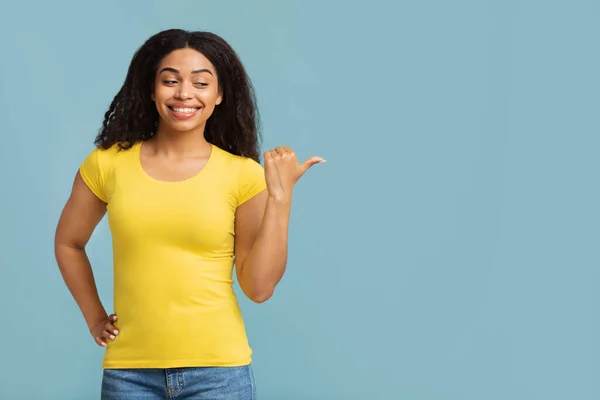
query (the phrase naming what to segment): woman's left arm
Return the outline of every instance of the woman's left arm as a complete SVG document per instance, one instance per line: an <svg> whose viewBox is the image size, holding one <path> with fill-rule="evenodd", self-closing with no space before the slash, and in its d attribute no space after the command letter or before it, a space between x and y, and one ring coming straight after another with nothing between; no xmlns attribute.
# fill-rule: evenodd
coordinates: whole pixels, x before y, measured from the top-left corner
<svg viewBox="0 0 600 400"><path fill-rule="evenodd" d="M270 298L283 275L287 264L288 240L288 231L292 200L292 191L295 184L302 175L314 164L325 162L321 157L313 157L302 163L298 163L295 153L288 147L279 147L264 153L265 166L265 175L267 190L262 192L238 207L235 221L235 245L236 275L241 288L252 301L259 303L266 301Z"/></svg>

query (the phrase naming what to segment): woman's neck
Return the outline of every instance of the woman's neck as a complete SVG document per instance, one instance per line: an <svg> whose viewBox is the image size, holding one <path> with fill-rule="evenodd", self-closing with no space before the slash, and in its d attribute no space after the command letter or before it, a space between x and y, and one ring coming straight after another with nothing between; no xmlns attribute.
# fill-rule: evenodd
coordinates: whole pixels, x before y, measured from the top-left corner
<svg viewBox="0 0 600 400"><path fill-rule="evenodd" d="M156 154L160 153L164 155L183 156L195 156L204 154L210 152L211 144L207 142L204 136L204 128L187 132L177 132L169 131L168 128L163 128L159 125L156 134L151 140L153 149Z"/></svg>

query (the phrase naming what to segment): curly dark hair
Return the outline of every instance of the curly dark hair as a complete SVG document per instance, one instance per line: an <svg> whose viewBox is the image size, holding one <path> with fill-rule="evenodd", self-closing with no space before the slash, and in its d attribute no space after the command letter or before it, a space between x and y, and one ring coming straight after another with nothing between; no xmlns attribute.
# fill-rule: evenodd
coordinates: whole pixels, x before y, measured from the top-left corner
<svg viewBox="0 0 600 400"><path fill-rule="evenodd" d="M170 29L158 33L149 38L134 54L123 85L105 113L103 125L95 140L96 146L107 149L118 143L120 149L130 149L136 142L148 140L154 136L158 125L159 115L151 96L157 70L162 59L174 50L186 48L192 48L202 53L216 68L219 86L223 95L223 100L207 121L204 134L207 141L233 154L250 158L260 161L259 143L260 139L259 126L259 117L254 89L243 65L233 48L222 38L212 32L192 31Z"/></svg>

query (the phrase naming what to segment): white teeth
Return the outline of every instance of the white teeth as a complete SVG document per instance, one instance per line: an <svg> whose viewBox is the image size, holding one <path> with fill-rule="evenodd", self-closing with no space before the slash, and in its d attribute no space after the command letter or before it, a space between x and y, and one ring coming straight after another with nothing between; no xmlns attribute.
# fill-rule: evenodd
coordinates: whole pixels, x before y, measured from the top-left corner
<svg viewBox="0 0 600 400"><path fill-rule="evenodd" d="M198 108L173 108L174 111L178 113L181 113L190 114L198 110L196 109Z"/></svg>

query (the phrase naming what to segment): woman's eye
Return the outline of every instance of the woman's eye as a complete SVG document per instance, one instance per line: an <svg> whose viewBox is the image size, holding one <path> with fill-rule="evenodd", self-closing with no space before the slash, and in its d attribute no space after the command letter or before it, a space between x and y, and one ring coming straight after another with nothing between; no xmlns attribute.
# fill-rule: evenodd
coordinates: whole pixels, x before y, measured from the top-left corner
<svg viewBox="0 0 600 400"><path fill-rule="evenodd" d="M204 87L209 85L206 83L200 82L195 83L196 86Z"/></svg>
<svg viewBox="0 0 600 400"><path fill-rule="evenodd" d="M178 83L176 82L178 81L169 80L164 80L163 83L169 85Z"/></svg>

